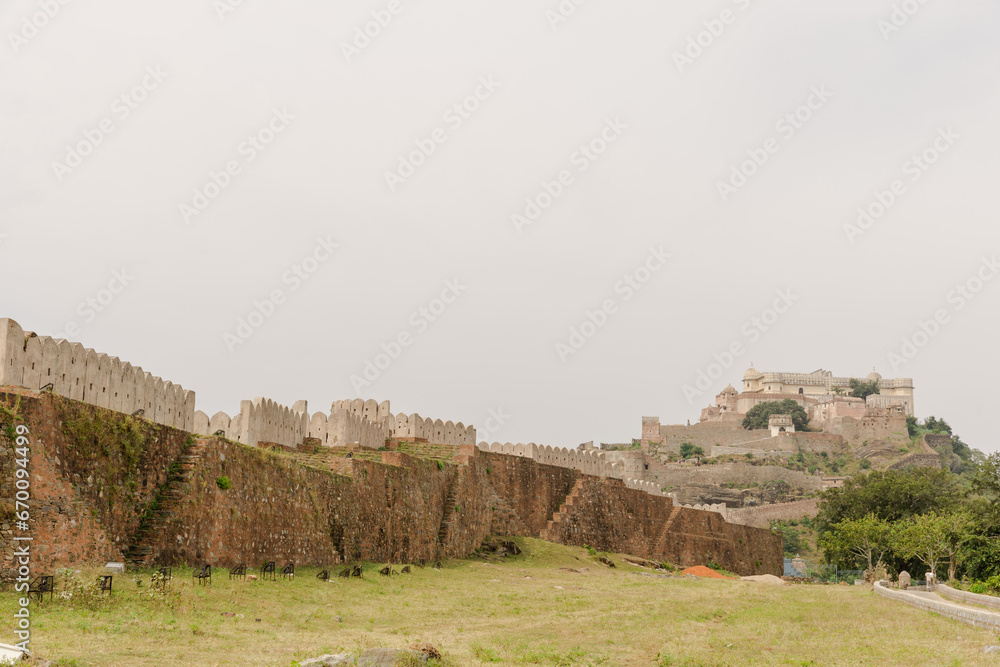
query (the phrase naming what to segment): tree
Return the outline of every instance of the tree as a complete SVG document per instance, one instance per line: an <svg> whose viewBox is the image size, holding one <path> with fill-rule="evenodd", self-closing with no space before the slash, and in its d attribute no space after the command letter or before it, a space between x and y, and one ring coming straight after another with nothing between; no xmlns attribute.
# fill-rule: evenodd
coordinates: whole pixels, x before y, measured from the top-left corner
<svg viewBox="0 0 1000 667"><path fill-rule="evenodd" d="M878 380L860 380L856 378L851 378L851 395L855 398L867 398L873 394L878 394Z"/></svg>
<svg viewBox="0 0 1000 667"><path fill-rule="evenodd" d="M892 548L896 530L893 524L877 517L870 513L859 519L846 519L833 525L831 531L825 533L823 540L824 549L828 553L850 554L855 560L865 563L869 572L873 572L878 567L883 566L883 558Z"/></svg>
<svg viewBox="0 0 1000 667"><path fill-rule="evenodd" d="M803 543L802 538L798 530L785 521L771 520L771 531L781 535L783 539L783 544L784 554L786 558L795 558L803 549Z"/></svg>
<svg viewBox="0 0 1000 667"><path fill-rule="evenodd" d="M690 443L683 443L680 448L680 455L682 459L686 459L694 457L699 457L704 456L704 451L702 447L694 445Z"/></svg>
<svg viewBox="0 0 1000 667"><path fill-rule="evenodd" d="M968 537L968 517L961 513L946 513L930 512L926 514L914 516L909 521L901 522L898 532L896 550L905 558L915 558L928 567L936 575L938 564L946 557L949 562L948 579L955 579L956 559L962 544Z"/></svg>
<svg viewBox="0 0 1000 667"><path fill-rule="evenodd" d="M906 423L908 434L911 438L917 435L918 431L918 426L916 417L912 416L906 416Z"/></svg>
<svg viewBox="0 0 1000 667"><path fill-rule="evenodd" d="M940 434L945 434L952 435L952 429L944 419L937 419L933 416L929 416L925 421L924 425L927 430L933 433Z"/></svg>
<svg viewBox="0 0 1000 667"><path fill-rule="evenodd" d="M1000 452L996 452L985 457L980 463L975 477L973 481L973 490L977 492L986 494L998 499L1000 499Z"/></svg>
<svg viewBox="0 0 1000 667"><path fill-rule="evenodd" d="M822 530L829 530L832 525L847 519L859 519L870 513L881 519L892 522L933 511L950 511L956 508L962 496L957 477L947 470L935 468L915 468L904 471L888 470L849 478L842 487L823 491L818 520Z"/></svg>
<svg viewBox="0 0 1000 667"><path fill-rule="evenodd" d="M742 423L742 427L748 430L768 428L769 418L776 414L790 414L796 430L806 430L808 423L808 416L805 410L799 403L792 399L785 399L781 401L770 401L761 403L755 406L748 411Z"/></svg>

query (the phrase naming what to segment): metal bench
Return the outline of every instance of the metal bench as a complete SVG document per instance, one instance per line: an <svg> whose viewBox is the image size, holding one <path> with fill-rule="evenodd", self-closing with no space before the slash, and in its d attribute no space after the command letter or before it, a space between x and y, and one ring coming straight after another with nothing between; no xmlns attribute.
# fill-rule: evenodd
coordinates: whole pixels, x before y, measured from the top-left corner
<svg viewBox="0 0 1000 667"><path fill-rule="evenodd" d="M29 585L28 594L29 600L34 594L40 602L43 598L45 592L49 593L51 601L54 593L54 577L50 575L37 576Z"/></svg>
<svg viewBox="0 0 1000 667"><path fill-rule="evenodd" d="M201 570L193 574L193 577L198 580L198 584L211 584L212 574L212 569L209 564L205 564L201 569Z"/></svg>
<svg viewBox="0 0 1000 667"><path fill-rule="evenodd" d="M245 580L247 567L246 563L241 563L229 570L229 578L241 578Z"/></svg>

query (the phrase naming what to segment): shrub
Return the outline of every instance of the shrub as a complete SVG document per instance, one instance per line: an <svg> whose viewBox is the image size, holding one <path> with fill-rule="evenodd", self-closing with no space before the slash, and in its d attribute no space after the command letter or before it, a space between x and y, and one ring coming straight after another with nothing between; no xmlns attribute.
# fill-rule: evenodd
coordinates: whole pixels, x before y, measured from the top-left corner
<svg viewBox="0 0 1000 667"><path fill-rule="evenodd" d="M230 489L232 485L230 479L226 476L221 476L217 478L216 483L219 488L224 491Z"/></svg>

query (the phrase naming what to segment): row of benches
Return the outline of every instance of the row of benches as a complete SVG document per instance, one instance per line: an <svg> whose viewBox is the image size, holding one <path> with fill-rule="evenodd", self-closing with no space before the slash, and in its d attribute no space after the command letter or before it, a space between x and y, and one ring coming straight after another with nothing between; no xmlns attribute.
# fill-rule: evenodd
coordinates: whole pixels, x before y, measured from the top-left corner
<svg viewBox="0 0 1000 667"><path fill-rule="evenodd" d="M55 581L53 575L42 575L29 582L28 597L36 596L40 602L47 592L52 600L55 590ZM201 568L194 571L192 576L201 584L211 584L213 568L210 564L204 564ZM166 587L172 578L172 567L160 567L152 580L155 585ZM275 561L268 561L259 568L259 575L262 580L270 577L272 581L276 579L277 568ZM337 575L341 578L362 577L363 571L361 565L349 565ZM112 593L113 575L100 575L97 579L100 592ZM248 568L245 562L229 569L229 578L246 578ZM388 576L411 573L411 566L405 565L400 572L393 570L391 564L379 570L380 575ZM295 577L295 564L290 562L279 571L284 578ZM328 581L331 575L329 569L324 569L315 576L322 581ZM434 567L441 568L440 562L436 562Z"/></svg>

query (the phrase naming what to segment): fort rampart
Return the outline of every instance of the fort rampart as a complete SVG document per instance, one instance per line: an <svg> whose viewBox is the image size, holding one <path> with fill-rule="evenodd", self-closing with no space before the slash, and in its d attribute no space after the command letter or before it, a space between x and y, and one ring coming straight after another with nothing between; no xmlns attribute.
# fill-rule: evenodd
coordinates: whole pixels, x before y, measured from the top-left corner
<svg viewBox="0 0 1000 667"><path fill-rule="evenodd" d="M3 317L0 321L0 385L20 386L36 391L51 383L54 392L71 399L128 414L141 410L146 418L154 422L189 431L194 427L195 393L173 383L154 376L139 367L84 347L80 344L24 331L17 322Z"/></svg>
<svg viewBox="0 0 1000 667"><path fill-rule="evenodd" d="M150 562L168 564L209 562L217 567L274 560L327 566L349 561L409 562L446 556L466 556L491 534L542 536L569 544L586 543L604 551L632 551L645 557L688 565L713 561L740 574L781 573L781 539L769 531L725 523L720 514L676 507L669 498L644 492L641 482L602 479L565 466L546 465L531 458L484 451L465 445L453 463L440 464L396 451L382 451L381 460L345 459L344 475L300 463L290 454L252 447L220 438L200 439L200 454L186 488L151 548ZM1 393L0 397L32 432L32 469L40 478L35 486L36 566L41 570L119 559L134 539L143 514L164 487L168 472L195 439L188 433L54 396ZM0 498L6 512L13 496L12 475L0 482ZM556 520L568 503L565 528ZM216 481L224 475L230 482L224 490ZM643 546L636 535L656 539Z"/></svg>

